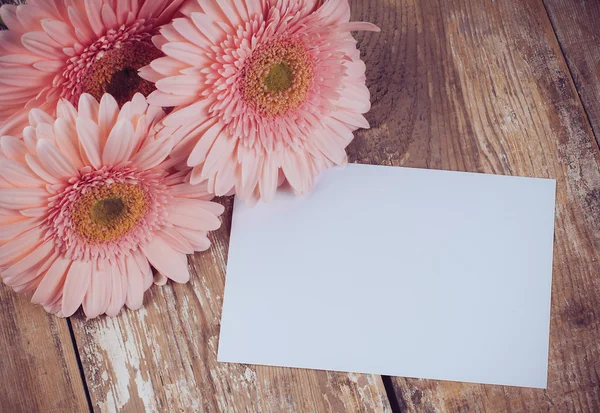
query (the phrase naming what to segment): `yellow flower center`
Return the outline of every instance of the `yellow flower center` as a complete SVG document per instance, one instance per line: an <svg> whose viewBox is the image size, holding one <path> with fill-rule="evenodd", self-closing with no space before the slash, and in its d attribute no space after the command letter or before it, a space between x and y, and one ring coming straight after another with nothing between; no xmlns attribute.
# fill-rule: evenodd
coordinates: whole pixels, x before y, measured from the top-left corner
<svg viewBox="0 0 600 413"><path fill-rule="evenodd" d="M289 40L278 40L256 50L246 62L242 71L238 86L243 98L255 111L264 116L278 117L283 116L301 106L304 102L312 85L314 72L311 58L305 47L301 42Z"/></svg>
<svg viewBox="0 0 600 413"><path fill-rule="evenodd" d="M264 84L269 92L280 92L288 89L292 86L293 80L293 74L292 69L285 63L283 62L272 65L270 69L268 74L264 80Z"/></svg>
<svg viewBox="0 0 600 413"><path fill-rule="evenodd" d="M130 100L137 91L147 96L156 89L153 83L143 79L138 74L138 69L148 64L157 58L165 55L148 40L123 42L108 50L99 53L82 80L82 93L89 93L98 100L106 93L110 93L116 99L120 106Z"/></svg>
<svg viewBox="0 0 600 413"><path fill-rule="evenodd" d="M73 204L72 217L75 229L82 238L91 243L103 243L117 240L122 236L132 230L144 216L148 209L149 203L144 189L138 185L126 183L115 183L111 185L107 184L95 187L88 191Z"/></svg>

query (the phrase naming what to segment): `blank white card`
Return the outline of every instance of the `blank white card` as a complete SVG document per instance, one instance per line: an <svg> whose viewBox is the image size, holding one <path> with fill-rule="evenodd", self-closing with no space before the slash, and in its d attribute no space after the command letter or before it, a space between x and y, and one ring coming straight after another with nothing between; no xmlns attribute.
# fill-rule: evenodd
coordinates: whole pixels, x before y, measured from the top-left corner
<svg viewBox="0 0 600 413"><path fill-rule="evenodd" d="M545 388L547 378L555 187L555 180L364 165L352 165L326 172L309 195L302 198L280 191L273 202L250 207L236 199L233 217L218 357L219 361L282 366Z"/></svg>

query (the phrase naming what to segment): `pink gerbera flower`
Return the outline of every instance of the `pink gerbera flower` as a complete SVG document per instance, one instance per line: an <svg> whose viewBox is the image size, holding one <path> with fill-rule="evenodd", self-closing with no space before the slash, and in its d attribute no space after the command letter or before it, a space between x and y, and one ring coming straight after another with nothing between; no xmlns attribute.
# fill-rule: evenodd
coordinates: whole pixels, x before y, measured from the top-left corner
<svg viewBox="0 0 600 413"><path fill-rule="evenodd" d="M0 272L4 282L18 292L35 291L32 301L45 307L47 311L65 316L71 316L81 304L89 318L103 314L116 315L124 304L133 309L141 307L144 293L151 285L153 280L151 265L161 273L155 282L164 283L167 278L182 283L189 279L186 254L209 248L208 231L218 229L223 206L209 201L205 187L183 183L187 171L171 171L164 162L173 147L171 136L155 136L155 126L164 116L162 109L148 106L143 95L138 94L120 109L115 99L106 93L99 104L90 94L80 96L78 111L68 100L59 100L56 118L36 108L29 113L29 125L23 130L23 140L6 135L0 139Z"/></svg>
<svg viewBox="0 0 600 413"><path fill-rule="evenodd" d="M173 131L178 143L173 154L175 158L187 158L187 164L192 167L191 184L208 180L208 189L222 196L234 189L241 198L272 198L279 183L286 179L297 193L303 193L312 187L315 176L330 165L346 163L345 148L353 138L352 132L360 127L368 128L369 124L362 115L370 109L369 92L365 84L365 67L350 31L379 29L370 23L351 23L348 0L225 0L215 1L191 0L180 9L184 16L161 28L161 35L155 37L154 42L166 54L139 71L142 77L156 83L156 90L148 97L151 104L179 106L163 123Z"/></svg>
<svg viewBox="0 0 600 413"><path fill-rule="evenodd" d="M81 93L89 93L98 99L105 93L111 93L121 105L130 99L137 91L147 95L154 89L153 85L137 76L137 69L163 54L152 44L150 39L160 25L168 22L184 0L29 0L25 5L3 5L0 9L0 15L9 30L0 32L0 136L7 134L18 134L26 124L28 110L37 106L53 115L58 100L62 97L76 105Z"/></svg>

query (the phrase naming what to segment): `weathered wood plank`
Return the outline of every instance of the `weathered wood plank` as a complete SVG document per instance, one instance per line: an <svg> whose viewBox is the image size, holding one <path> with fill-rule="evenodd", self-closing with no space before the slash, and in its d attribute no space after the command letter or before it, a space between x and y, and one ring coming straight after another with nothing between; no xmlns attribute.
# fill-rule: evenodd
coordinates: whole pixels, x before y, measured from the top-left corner
<svg viewBox="0 0 600 413"><path fill-rule="evenodd" d="M0 283L0 347L3 353L0 359L0 412L15 413L47 412L51 413L84 412L89 410L78 365L66 320L46 314L42 307L31 305L28 297L16 294L6 286Z"/></svg>
<svg viewBox="0 0 600 413"><path fill-rule="evenodd" d="M509 411L598 412L600 408L600 162L599 151L543 4L538 0L501 0L482 2L478 0L403 0L379 2L354 1L354 17L376 22L384 28L381 38L367 38L360 44L366 53L369 83L374 94L374 107L368 118L374 128L360 133L349 149L352 160L368 163L557 178L557 198L550 350L549 383L547 391L399 378L393 379L401 410L420 412L498 412Z"/></svg>
<svg viewBox="0 0 600 413"><path fill-rule="evenodd" d="M592 0L543 0L561 47L584 107L589 118L597 140L600 144L600 2Z"/></svg>
<svg viewBox="0 0 600 413"><path fill-rule="evenodd" d="M197 254L189 261L194 274L190 283L185 285L171 285L152 289L146 298L144 308L137 312L125 312L114 319L103 317L97 320L85 321L80 315L73 318L74 328L95 412L159 412L170 411L211 412L391 412L381 377L376 376L293 369L217 363L216 358L230 225L231 199L223 200L228 207L223 228L212 235L214 246L209 252Z"/></svg>

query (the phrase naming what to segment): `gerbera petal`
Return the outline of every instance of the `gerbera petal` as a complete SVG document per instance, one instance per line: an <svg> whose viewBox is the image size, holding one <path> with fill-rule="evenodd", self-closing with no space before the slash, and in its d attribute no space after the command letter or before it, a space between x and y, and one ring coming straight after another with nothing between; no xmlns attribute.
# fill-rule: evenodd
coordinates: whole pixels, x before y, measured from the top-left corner
<svg viewBox="0 0 600 413"><path fill-rule="evenodd" d="M111 29L116 29L119 25L116 14L110 5L105 4L102 6L101 13L102 19L104 27Z"/></svg>
<svg viewBox="0 0 600 413"><path fill-rule="evenodd" d="M262 172L260 175L259 181L260 195L266 202L270 202L274 197L277 186L278 174L278 169L273 160L268 158L264 163Z"/></svg>
<svg viewBox="0 0 600 413"><path fill-rule="evenodd" d="M103 269L99 267L97 263L91 267L89 284L86 291L82 304L83 304L83 310L88 319L97 317L107 309L104 307L107 293L106 283L112 282L112 279L108 279Z"/></svg>
<svg viewBox="0 0 600 413"><path fill-rule="evenodd" d="M63 316L68 317L74 314L81 305L89 286L92 272L92 261L87 261L77 260L72 263L67 274L63 290L62 307Z"/></svg>
<svg viewBox="0 0 600 413"><path fill-rule="evenodd" d="M78 113L79 117L88 119L98 123L99 104L97 100L89 94L85 93L80 96L78 104Z"/></svg>
<svg viewBox="0 0 600 413"><path fill-rule="evenodd" d="M150 169L156 166L166 159L170 153L173 146L172 139L167 136L166 138L149 142L135 155L131 159L132 163L143 169Z"/></svg>
<svg viewBox="0 0 600 413"><path fill-rule="evenodd" d="M116 121L119 114L119 107L117 102L114 97L110 94L106 93L102 97L98 106L98 123L102 131L102 133L108 135L108 133L114 125Z"/></svg>
<svg viewBox="0 0 600 413"><path fill-rule="evenodd" d="M211 243L207 236L207 233L204 231L195 230L187 228L179 227L174 227L177 232L185 238L195 251L204 251L210 248Z"/></svg>
<svg viewBox="0 0 600 413"><path fill-rule="evenodd" d="M188 158L187 161L188 166L194 166L203 163L206 159L207 155L212 149L213 145L224 129L224 125L218 122L208 128L205 132L201 134L200 138ZM222 143L218 147L225 146L228 140L225 138L221 138ZM218 153L219 147L214 152L216 157Z"/></svg>
<svg viewBox="0 0 600 413"><path fill-rule="evenodd" d="M0 246L0 267L6 267L14 264L40 245L43 237L43 231L39 228L33 228L16 237L4 245Z"/></svg>
<svg viewBox="0 0 600 413"><path fill-rule="evenodd" d="M21 39L23 46L33 53L40 55L53 60L63 56L62 47L59 43L54 40L45 32L38 31L36 32L29 32L24 34Z"/></svg>
<svg viewBox="0 0 600 413"><path fill-rule="evenodd" d="M30 153L26 154L26 162L29 168L38 176L45 181L52 184L59 184L59 179L45 170L37 156Z"/></svg>
<svg viewBox="0 0 600 413"><path fill-rule="evenodd" d="M49 193L43 188L8 188L4 189L0 189L0 206L11 209L23 209L36 207L44 204L48 201Z"/></svg>
<svg viewBox="0 0 600 413"><path fill-rule="evenodd" d="M157 236L147 245L141 248L151 264L153 266L161 273L173 281L180 283L184 283L188 282L190 277L186 255L176 251L165 241L161 237Z"/></svg>
<svg viewBox="0 0 600 413"><path fill-rule="evenodd" d="M65 156L52 144L44 139L42 139L37 142L37 151L40 162L44 169L54 176L61 179L69 178L78 174L76 169L66 156Z"/></svg>
<svg viewBox="0 0 600 413"><path fill-rule="evenodd" d="M166 55L185 63L196 66L200 66L208 62L205 51L198 47L189 43L181 42L166 43L161 49Z"/></svg>
<svg viewBox="0 0 600 413"><path fill-rule="evenodd" d="M183 254L193 254L194 249L187 239L180 234L175 230L169 227L161 229L160 233L161 238L171 246L175 250Z"/></svg>
<svg viewBox="0 0 600 413"><path fill-rule="evenodd" d="M28 218L22 217L25 219L6 225L2 225L0 228L0 241L7 241L15 237L36 226L40 223L40 219L36 218Z"/></svg>
<svg viewBox="0 0 600 413"><path fill-rule="evenodd" d="M106 314L113 317L117 315L125 304L127 293L127 286L128 280L126 275L121 273L119 269L112 265L108 265L107 268L107 276L110 276L112 281L111 285L112 285L111 297L109 305L106 311Z"/></svg>
<svg viewBox="0 0 600 413"><path fill-rule="evenodd" d="M77 132L79 136L79 139L83 153L90 164L96 168L100 168L102 164L101 153L100 131L98 125L90 119L86 118L78 117L76 123Z"/></svg>
<svg viewBox="0 0 600 413"><path fill-rule="evenodd" d="M78 41L75 35L73 28L64 22L59 20L46 19L41 22L42 26L47 34L56 42L62 45L67 45L76 43Z"/></svg>
<svg viewBox="0 0 600 413"><path fill-rule="evenodd" d="M127 292L126 303L127 307L133 310L137 310L143 305L144 283L143 275L139 267L132 256L130 255L125 258L125 264L127 271Z"/></svg>
<svg viewBox="0 0 600 413"><path fill-rule="evenodd" d="M134 135L134 129L132 123L127 120L122 120L115 125L110 133L103 152L102 161L105 165L117 165L129 159L135 146Z"/></svg>
<svg viewBox="0 0 600 413"><path fill-rule="evenodd" d="M221 224L218 216L222 214L224 210L223 206L213 202L194 199L187 199L181 198L174 200L169 210L168 220L173 224L198 230L210 231L218 229Z"/></svg>
<svg viewBox="0 0 600 413"><path fill-rule="evenodd" d="M2 273L3 281L9 285L15 284L13 283L16 282L15 278L21 278L22 275L50 257L54 251L54 244L51 242L46 242L39 247L35 249L30 253L14 264Z"/></svg>
<svg viewBox="0 0 600 413"><path fill-rule="evenodd" d="M10 136L3 136L0 140L0 147L4 156L11 160L22 162L24 162L25 158L25 154L27 153L27 149L23 142L17 138Z"/></svg>
<svg viewBox="0 0 600 413"><path fill-rule="evenodd" d="M31 188L39 187L44 185L44 182L36 175L23 163L11 160L0 160L0 176L15 186Z"/></svg>
<svg viewBox="0 0 600 413"><path fill-rule="evenodd" d="M67 120L63 118L58 118L54 124L54 134L56 138L56 144L61 152L68 160L74 168L79 168L83 166L83 162L81 158L77 133L73 124L69 124Z"/></svg>

